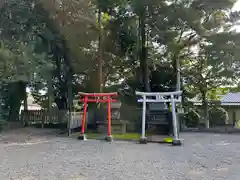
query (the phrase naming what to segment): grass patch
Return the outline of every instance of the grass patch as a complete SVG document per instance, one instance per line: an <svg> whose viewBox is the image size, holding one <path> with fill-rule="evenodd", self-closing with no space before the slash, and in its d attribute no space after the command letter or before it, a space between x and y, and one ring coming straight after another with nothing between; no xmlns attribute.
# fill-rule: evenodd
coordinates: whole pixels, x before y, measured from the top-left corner
<svg viewBox="0 0 240 180"><path fill-rule="evenodd" d="M127 133L123 134L112 134L113 138L113 139L124 140L139 140L141 135L138 133ZM88 132L90 133L86 133L87 139L96 139L100 138L104 136L104 134L92 132ZM74 133L70 136L74 137L78 137L79 135L79 133ZM152 134L147 134L147 136L149 136Z"/></svg>
<svg viewBox="0 0 240 180"><path fill-rule="evenodd" d="M113 138L117 139L121 139L120 140L122 139L125 140L139 140L140 138L140 134L136 133L127 133L123 134L113 134Z"/></svg>
<svg viewBox="0 0 240 180"><path fill-rule="evenodd" d="M87 138L90 139L96 139L101 137L101 134L99 133L86 133Z"/></svg>

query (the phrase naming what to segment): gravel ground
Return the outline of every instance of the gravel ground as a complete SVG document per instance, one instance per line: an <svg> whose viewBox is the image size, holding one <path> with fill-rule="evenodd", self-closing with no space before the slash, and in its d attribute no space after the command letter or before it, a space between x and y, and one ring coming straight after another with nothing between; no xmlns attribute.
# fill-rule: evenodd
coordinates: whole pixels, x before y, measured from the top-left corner
<svg viewBox="0 0 240 180"><path fill-rule="evenodd" d="M123 142L117 141L112 143L90 140L85 142L63 137L59 137L43 138L39 140L33 138L30 142L12 142L8 143L0 142L0 179L3 180L199 180L237 180L240 176L239 166L240 162L240 135L231 135L201 134L187 133L181 135L184 140L184 147L174 147L164 144L152 144L142 145L130 142Z"/></svg>

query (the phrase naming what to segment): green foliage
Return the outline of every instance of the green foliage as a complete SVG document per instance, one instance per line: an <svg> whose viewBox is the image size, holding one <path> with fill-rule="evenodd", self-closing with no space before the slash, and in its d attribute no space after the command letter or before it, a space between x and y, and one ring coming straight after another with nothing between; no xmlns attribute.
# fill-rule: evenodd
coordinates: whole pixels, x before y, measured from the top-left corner
<svg viewBox="0 0 240 180"><path fill-rule="evenodd" d="M200 116L198 112L196 110L192 109L184 116L186 117L184 117L186 124L186 126L189 127L197 127L199 125L200 121Z"/></svg>
<svg viewBox="0 0 240 180"><path fill-rule="evenodd" d="M1 32L0 37L1 37L0 50L0 82L1 86L0 93L1 103L0 105L1 115L4 119L13 121L18 120L19 114L19 109L24 98L25 91L27 86L35 83L44 77L48 76L50 70L52 70L52 63L49 61L48 52L39 48L43 42L40 36L46 29L46 17L41 8L40 5L33 0L12 0L4 2L0 8L1 12L1 18L2 22L0 25Z"/></svg>
<svg viewBox="0 0 240 180"><path fill-rule="evenodd" d="M7 124L8 123L4 120L0 119L0 132L4 130L6 128Z"/></svg>
<svg viewBox="0 0 240 180"><path fill-rule="evenodd" d="M208 95L208 99L213 100L220 100L221 98L222 97L218 95L224 95L230 92L233 92L232 88L228 87L218 87L215 89L209 90Z"/></svg>
<svg viewBox="0 0 240 180"><path fill-rule="evenodd" d="M6 43L2 42L0 48L0 78L2 81L9 82L22 81L27 82L32 81L35 79L34 74L42 71L45 72L49 69L50 69L50 66L45 66L44 61L47 57L43 54L35 54L33 50L30 45L22 43L18 43L14 44L10 43Z"/></svg>
<svg viewBox="0 0 240 180"><path fill-rule="evenodd" d="M73 0L63 1L61 6L57 0L50 1L46 0L37 1L33 0L10 0L1 4L1 16L0 73L0 111L8 115L11 109L16 115L20 103L23 99L23 93L26 87L30 87L37 100L47 107L47 98L52 98L60 109L69 107L72 102L71 97L81 91L93 92L97 90L99 76L99 58L103 62L103 81L106 91L122 89L126 100L137 102L133 91L149 84L151 91L173 91L176 87L177 62L181 63L181 73L185 99L199 96L204 103L208 99L218 99L218 94L225 93L230 90L219 90L220 86L233 85L239 75L235 69L239 66L239 56L240 38L239 34L229 30L239 21L239 12L228 14L236 0L226 0L221 2L204 0L185 1L177 0L154 0L150 1L142 0L89 0L79 1ZM52 94L46 95L41 95L40 90L48 90L47 86L53 87ZM100 10L100 22L98 22L96 14ZM120 83L124 81L123 85L129 87L124 89Z"/></svg>
<svg viewBox="0 0 240 180"><path fill-rule="evenodd" d="M209 112L210 126L215 127L213 126L221 125L225 125L228 121L229 118L228 115L227 111L223 108L218 107L214 107L210 109Z"/></svg>

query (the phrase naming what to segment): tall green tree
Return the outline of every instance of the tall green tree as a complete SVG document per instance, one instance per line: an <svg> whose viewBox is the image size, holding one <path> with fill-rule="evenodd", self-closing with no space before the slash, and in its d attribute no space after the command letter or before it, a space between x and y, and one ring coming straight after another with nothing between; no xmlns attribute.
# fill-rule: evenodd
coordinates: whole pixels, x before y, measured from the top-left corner
<svg viewBox="0 0 240 180"><path fill-rule="evenodd" d="M13 121L18 119L20 107L22 100L26 99L26 87L37 78L40 72L44 74L45 69L47 71L51 66L51 62L48 62L47 53L43 52L35 52L37 44L42 43L41 40L39 41L37 32L42 32L44 25L43 17L41 13L39 13L38 4L33 1L24 1L12 0L4 3L1 7L1 33L0 35L2 40L1 49L1 81L3 82L5 91L4 92L5 103L4 105L8 112L8 120Z"/></svg>
<svg viewBox="0 0 240 180"><path fill-rule="evenodd" d="M219 3L220 2L194 0L196 1L162 1L158 3L156 2L148 5L149 19L149 25L151 28L151 35L152 41L155 41L161 49L163 55L163 59L172 61L172 67L174 68L175 76L179 78L179 65L180 63L187 72L182 75L184 82L181 83L186 83L186 79L192 78L192 81L187 81L190 86L198 85L198 90L201 85L201 95L205 112L206 126L208 128L208 106L206 102L207 93L209 89L204 88L203 84L199 84L200 76L191 75L192 71L202 72L201 77L203 80L207 75L212 74L211 81L212 81L218 78L217 82L223 85L225 81L230 72L226 70L226 63L230 68L229 59L220 54L216 55L217 51L219 53L221 48L222 52L227 52L226 39L225 34L231 39L236 35L231 34L229 31L234 24L234 21L227 15L236 1L226 1ZM199 81L195 80L199 77ZM236 56L230 56L236 58ZM210 73L206 73L207 70Z"/></svg>

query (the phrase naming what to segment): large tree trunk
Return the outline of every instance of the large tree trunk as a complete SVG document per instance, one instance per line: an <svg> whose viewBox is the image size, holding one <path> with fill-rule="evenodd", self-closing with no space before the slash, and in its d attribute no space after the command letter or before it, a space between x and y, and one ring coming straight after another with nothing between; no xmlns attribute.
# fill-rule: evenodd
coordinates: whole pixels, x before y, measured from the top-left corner
<svg viewBox="0 0 240 180"><path fill-rule="evenodd" d="M62 48L60 48L56 47L57 52L55 52L56 69L56 76L58 79L59 94L56 95L55 100L59 110L65 110L69 109L69 104L71 104L70 106L73 104L72 99L72 73L71 60L69 55L70 53L70 51L68 47L65 39L63 39L61 40L62 44ZM64 73L64 74L62 73L63 71ZM70 102L69 100L70 97Z"/></svg>
<svg viewBox="0 0 240 180"><path fill-rule="evenodd" d="M55 47L54 52L54 60L56 65L55 76L58 80L57 84L56 82L56 87L59 89L56 89L57 93L55 93L55 103L56 103L59 110L67 109L66 108L66 100L65 93L66 95L65 86L66 86L62 76L63 76L61 72L63 71L62 68L62 64L61 57L60 53L64 50L58 47Z"/></svg>
<svg viewBox="0 0 240 180"><path fill-rule="evenodd" d="M68 86L65 88L67 92L66 91L67 99L67 108L69 111L70 113L72 110L73 102L72 87L73 73L71 61L70 55L70 51L65 40L63 41L64 47L64 62L66 66L66 69L65 86Z"/></svg>
<svg viewBox="0 0 240 180"><path fill-rule="evenodd" d="M67 82L68 85L67 90L68 104L68 108L69 112L72 112L73 108L73 99L72 84L72 72L70 69L68 73L67 77L68 75Z"/></svg>
<svg viewBox="0 0 240 180"><path fill-rule="evenodd" d="M18 121L19 119L19 113L21 105L21 102L24 100L26 85L27 84L21 81L19 82L15 82L10 84L9 87L9 104L10 108L9 110L8 121Z"/></svg>
<svg viewBox="0 0 240 180"><path fill-rule="evenodd" d="M205 128L209 128L210 125L209 120L209 112L208 108L209 110L208 105L208 101L206 95L207 94L206 91L202 91L201 93L202 97L202 104L204 115L205 124Z"/></svg>
<svg viewBox="0 0 240 180"><path fill-rule="evenodd" d="M179 56L180 52L179 50L176 50L173 55L172 58L172 62L173 70L174 74L173 72L174 79L173 77L174 81L172 82L175 83L175 89L176 91L180 91L181 89L181 76L180 67L181 69L180 64L180 60Z"/></svg>
<svg viewBox="0 0 240 180"><path fill-rule="evenodd" d="M27 111L28 109L28 100L27 102L28 99L27 86L25 86L24 97L24 111Z"/></svg>
<svg viewBox="0 0 240 180"><path fill-rule="evenodd" d="M50 76L48 80L48 107L49 121L53 120L52 119L52 109L53 95L53 91L52 80L52 76Z"/></svg>
<svg viewBox="0 0 240 180"><path fill-rule="evenodd" d="M145 22L146 18L146 10L144 4L140 12L139 19L141 41L141 45L140 62L140 66L142 79L143 87L144 91L149 92L151 91L150 87L149 78L149 68L147 56L146 38L146 26Z"/></svg>
<svg viewBox="0 0 240 180"><path fill-rule="evenodd" d="M98 46L98 64L97 62L98 67L98 71L99 89L98 91L101 93L103 89L103 42L102 44L103 40L102 25L101 17L102 19L101 15L101 11L99 7L98 14L98 25L99 29Z"/></svg>
<svg viewBox="0 0 240 180"><path fill-rule="evenodd" d="M180 66L180 60L178 56L176 59L176 91L180 91L181 89L181 81Z"/></svg>

